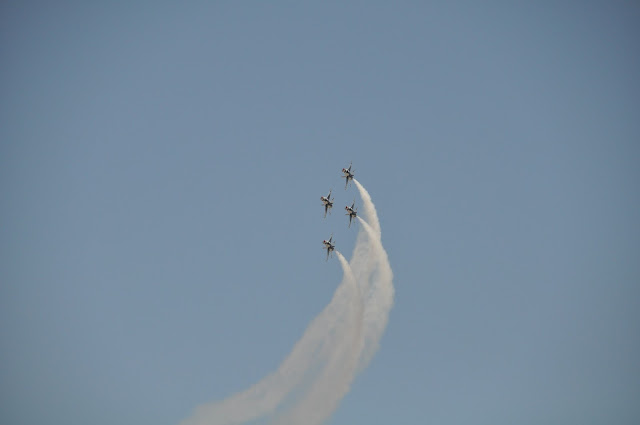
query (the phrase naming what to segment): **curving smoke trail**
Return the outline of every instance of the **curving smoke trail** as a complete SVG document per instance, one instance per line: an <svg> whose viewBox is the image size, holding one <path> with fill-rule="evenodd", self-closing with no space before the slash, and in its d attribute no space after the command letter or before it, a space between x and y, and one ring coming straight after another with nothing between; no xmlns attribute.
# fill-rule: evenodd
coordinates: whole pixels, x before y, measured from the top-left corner
<svg viewBox="0 0 640 425"><path fill-rule="evenodd" d="M380 224L378 219L377 212L373 203L371 197L366 189L362 186L358 180L354 178L353 180L358 190L363 203L364 212L367 217L371 227L376 232L378 240L380 238L381 234Z"/></svg>
<svg viewBox="0 0 640 425"><path fill-rule="evenodd" d="M305 382L314 378L313 372L329 361L328 354L335 351L336 340L341 340L340 335L345 332L341 329L354 328L345 326L345 312L351 310L354 302L361 303L356 282L348 263L339 252L335 251L343 268L344 276L343 280L334 293L332 300L325 308L310 324L291 352L275 372L269 375L248 389L224 400L199 406L191 417L181 422L181 425L229 425L243 423L272 413L294 389L299 389ZM360 313L360 323L357 327L361 329L361 321L362 313ZM362 340L361 334L357 339Z"/></svg>
<svg viewBox="0 0 640 425"><path fill-rule="evenodd" d="M388 258L387 254L382 245L379 235L368 223L361 218L357 217L359 221L369 236L373 246L372 257L374 259L377 273L372 273L370 276L368 291L369 295L366 300L364 316L364 344L358 367L358 372L366 368L378 349L380 340L388 322L389 313L393 305L394 294L393 279L393 275Z"/></svg>
<svg viewBox="0 0 640 425"><path fill-rule="evenodd" d="M297 425L302 423L310 425L318 425L324 422L336 409L340 401L349 390L355 376L355 372L363 345L362 331L363 317L363 303L359 288L348 262L340 253L336 251L338 258L342 265L345 275L344 281L349 292L347 296L349 304L347 310L341 313L346 316L341 321L341 330L331 345L332 350L328 355L325 367L318 375L316 379L306 390L305 394L289 409L275 419L274 423L281 425Z"/></svg>
<svg viewBox="0 0 640 425"><path fill-rule="evenodd" d="M367 256L365 264L355 263L356 257L352 260L351 265L365 298L364 325L364 344L358 368L358 372L366 368L373 357L379 346L379 342L386 327L390 311L393 305L394 296L393 275L388 258L381 241L381 229L376 209L368 192L356 178L352 179L358 190L363 203L363 211L367 221L357 217L367 236L370 243L371 254Z"/></svg>
<svg viewBox="0 0 640 425"><path fill-rule="evenodd" d="M246 390L221 401L209 403L198 407L192 416L182 421L180 425L228 425L239 424L266 416L272 416L272 424L289 425L302 423L316 425L323 423L336 409L340 401L348 391L356 374L367 366L377 349L388 320L394 293L391 268L380 238L380 226L375 208L368 193L360 183L354 179L363 201L364 214L371 225L358 217L364 231L359 232L350 265L339 252L335 251L343 269L344 276L331 301L313 321L277 370Z"/></svg>

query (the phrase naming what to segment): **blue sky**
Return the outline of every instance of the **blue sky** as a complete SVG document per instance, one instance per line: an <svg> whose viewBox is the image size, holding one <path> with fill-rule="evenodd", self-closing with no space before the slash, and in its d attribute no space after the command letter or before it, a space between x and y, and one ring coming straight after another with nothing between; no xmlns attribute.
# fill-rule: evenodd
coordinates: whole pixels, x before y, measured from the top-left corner
<svg viewBox="0 0 640 425"><path fill-rule="evenodd" d="M358 228L348 229L341 208L356 196L355 189L344 190L339 171L352 160L357 177L374 197L395 279L396 302L379 351L330 420L330 424L432 423L437 424L636 424L640 419L640 194L638 190L640 150L640 64L637 46L640 8L631 2L537 2L523 6L507 2L250 2L5 2L0 7L0 254L0 420L12 424L176 424L196 406L241 391L276 368L316 314L327 304L342 275L337 260L325 264L321 241L333 231L340 249L349 259ZM333 187L338 208L325 221L319 197Z"/></svg>

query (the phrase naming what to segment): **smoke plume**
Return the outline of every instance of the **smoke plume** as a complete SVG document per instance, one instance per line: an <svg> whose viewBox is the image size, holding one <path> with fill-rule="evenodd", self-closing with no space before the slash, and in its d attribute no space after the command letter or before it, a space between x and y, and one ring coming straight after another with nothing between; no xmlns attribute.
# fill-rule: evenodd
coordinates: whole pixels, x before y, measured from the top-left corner
<svg viewBox="0 0 640 425"><path fill-rule="evenodd" d="M246 390L221 401L199 406L191 417L182 421L180 425L228 425L239 424L263 417L271 417L271 424L284 425L305 424L318 425L324 422L335 410L350 387L356 374L367 366L378 348L393 302L394 291L392 281L393 276L386 253L381 242L380 226L375 208L368 193L360 183L354 179L363 202L364 215L370 224L358 217L362 229L358 235L350 264L339 252L335 251L344 273L342 282L337 288L331 301L306 329L303 335L277 370Z"/></svg>

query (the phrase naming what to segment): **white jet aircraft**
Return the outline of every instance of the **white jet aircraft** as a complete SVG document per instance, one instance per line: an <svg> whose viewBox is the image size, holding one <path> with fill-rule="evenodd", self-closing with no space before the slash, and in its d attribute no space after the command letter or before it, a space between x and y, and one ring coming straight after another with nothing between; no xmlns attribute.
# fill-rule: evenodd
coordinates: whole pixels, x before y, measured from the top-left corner
<svg viewBox="0 0 640 425"><path fill-rule="evenodd" d="M354 201L351 206L345 206L345 211L346 209L347 213L346 215L349 215L349 227L350 227L353 217L354 219L357 215L357 208L355 208L355 198Z"/></svg>
<svg viewBox="0 0 640 425"><path fill-rule="evenodd" d="M327 213L333 206L333 198L331 198L331 194L332 190L331 189L329 193L326 197L322 196L321 195L321 200L324 206L325 211L324 214L325 219L327 214Z"/></svg>
<svg viewBox="0 0 640 425"><path fill-rule="evenodd" d="M345 185L345 189L346 189L349 183L349 181L353 179L354 178L354 174L351 170L352 166L352 163L350 163L349 167L345 169L344 167L342 170L343 176L346 180Z"/></svg>
<svg viewBox="0 0 640 425"><path fill-rule="evenodd" d="M332 243L332 239L333 235L332 234L329 240L323 240L323 244L325 249L327 250L327 255L326 260L327 262L331 253L331 256L335 248L335 244Z"/></svg>

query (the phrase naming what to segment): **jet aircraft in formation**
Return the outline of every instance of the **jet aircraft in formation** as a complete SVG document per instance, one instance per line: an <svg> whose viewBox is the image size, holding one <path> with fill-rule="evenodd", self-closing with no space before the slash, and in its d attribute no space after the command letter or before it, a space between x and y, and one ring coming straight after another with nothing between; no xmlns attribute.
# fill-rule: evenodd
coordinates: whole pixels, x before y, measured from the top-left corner
<svg viewBox="0 0 640 425"><path fill-rule="evenodd" d="M345 184L345 190L346 190L350 180L353 180L354 176L354 174L351 170L352 166L352 163L350 163L349 167L345 169L345 168L342 169L343 177L346 179Z"/></svg>
<svg viewBox="0 0 640 425"><path fill-rule="evenodd" d="M321 196L321 200L324 206L325 210L324 217L326 218L327 213L333 206L333 198L331 198L331 194L332 190L330 190L329 194L325 197L326 196Z"/></svg>
<svg viewBox="0 0 640 425"><path fill-rule="evenodd" d="M347 227L350 227L352 221L357 215L357 209L355 206L355 198L354 201L351 206L345 206L345 210L348 212L345 214L349 216L349 226Z"/></svg>
<svg viewBox="0 0 640 425"><path fill-rule="evenodd" d="M321 196L321 201L324 207L324 216L326 219L327 212L329 212L333 206L334 198L331 198L332 190L330 190L327 196ZM349 223L348 227L350 228L352 222L355 217L357 217L357 209L355 206L355 198L351 206L345 206L345 209L349 218ZM350 180L353 180L354 176L352 169L352 163L350 163L349 167L342 169L343 176L346 180L345 185L345 190L348 186ZM327 260L334 250L336 245L332 241L333 234L329 240L323 240L323 245L327 252Z"/></svg>
<svg viewBox="0 0 640 425"><path fill-rule="evenodd" d="M335 244L333 242L332 244L332 239L333 235L332 234L329 240L323 240L323 243L325 250L326 248L327 254L326 260L327 262L329 257L331 253L331 255L335 248Z"/></svg>

